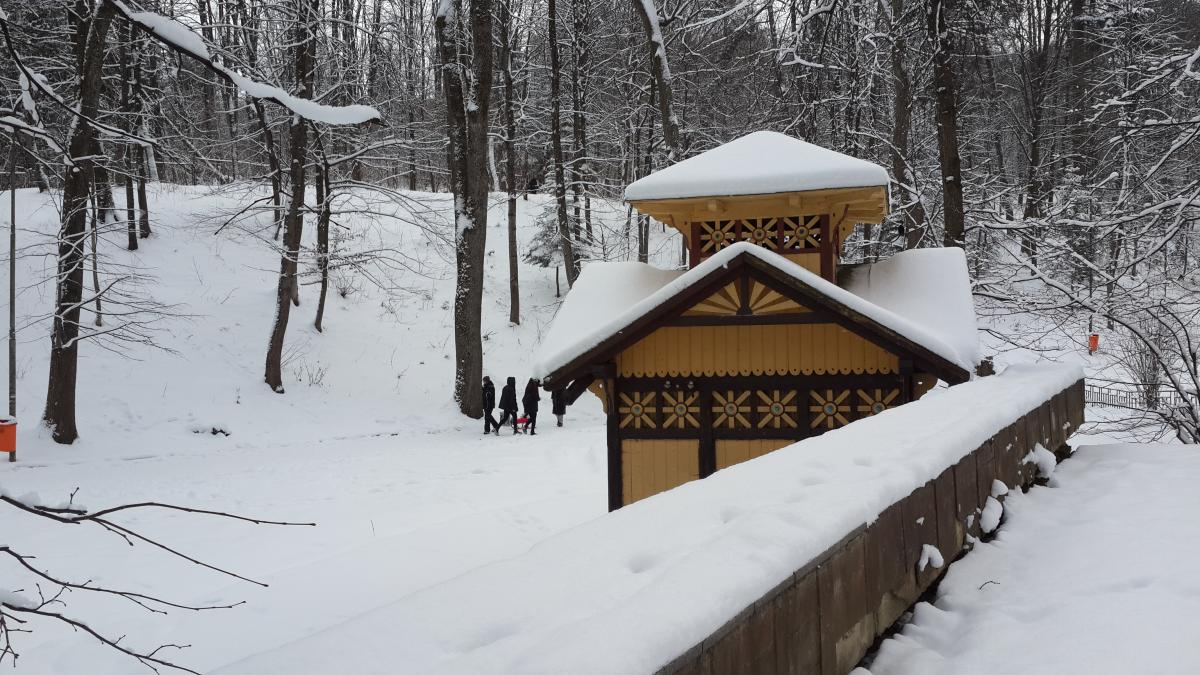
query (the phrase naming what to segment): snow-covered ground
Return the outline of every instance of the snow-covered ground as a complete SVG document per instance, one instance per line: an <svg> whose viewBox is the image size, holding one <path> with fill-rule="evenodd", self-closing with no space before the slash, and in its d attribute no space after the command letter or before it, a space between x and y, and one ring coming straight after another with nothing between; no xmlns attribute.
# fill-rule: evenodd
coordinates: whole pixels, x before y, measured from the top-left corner
<svg viewBox="0 0 1200 675"><path fill-rule="evenodd" d="M287 335L284 395L274 394L261 382L278 259L268 243L234 228L214 237L223 215L244 201L242 197L214 195L205 189L157 185L152 194L154 235L135 254L123 250L120 235L100 244L108 261L136 266L148 277L141 291L176 309L153 337L164 350L136 346L121 354L87 342L81 345L78 443L59 447L37 423L44 401L49 341L46 316L51 306L52 239L58 214L52 201L30 189L18 192L20 341L18 363L20 462L0 462L0 487L16 495L35 492L57 502L78 487L77 502L95 508L131 501L157 500L266 518L317 522L317 527L256 526L187 514L145 513L124 520L190 555L270 585L267 589L237 581L97 531L48 525L6 509L0 511L1 542L32 555L57 574L200 605L247 601L234 609L158 616L116 600L70 595L71 610L100 630L144 647L169 642L193 645L172 658L203 672L293 642L482 565L519 554L541 539L606 512L604 428L597 400L587 395L570 409L565 429L555 428L546 401L538 436L482 437L482 424L461 417L451 401L453 253L437 236L449 230L448 195L412 194L410 204L373 203L375 212L341 219L358 237L351 246L393 246L405 252L404 266L376 273L386 290L360 279L345 299L331 289L323 334L312 328L316 286L304 286ZM485 368L500 385L507 375L527 379L534 346L556 309L554 270L521 263L522 325L509 325L504 204L492 208L484 314ZM21 673L130 673L141 668L78 634L42 625L31 635L16 635ZM520 201L520 240L524 251L546 197ZM9 591L15 568L1 563L0 587ZM655 248L675 257L679 243L660 239ZM5 191L0 212L9 212Z"/></svg>
<svg viewBox="0 0 1200 675"><path fill-rule="evenodd" d="M101 256L147 275L141 292L174 309L153 336L162 349L136 348L115 352L85 341L80 350L79 443L57 446L38 424L46 383L55 204L30 190L17 194L22 252L19 262L19 463L0 463L0 488L15 494L34 492L56 502L78 487L77 501L93 508L131 501L158 500L272 519L317 522L316 528L259 526L179 513L146 512L122 520L189 554L269 585L263 588L190 565L146 546L130 547L110 534L76 527L52 527L8 510L0 511L1 542L34 555L54 573L193 604L246 603L227 610L152 615L120 600L70 594L72 611L99 629L143 647L169 642L192 645L170 657L202 672L244 672L260 659L288 664L289 647L336 634L342 625L371 625L370 616L490 564L522 555L541 542L605 513L605 431L597 402L587 394L573 407L562 430L545 414L537 437L481 437L481 426L458 415L451 400L453 255L443 239L450 230L447 195L412 194L405 205L375 200L368 212L343 218L357 248L394 247L405 252L399 264L373 270L382 288L357 278L346 298L331 291L323 334L312 329L316 287L305 286L288 331L284 395L274 394L260 381L279 258L267 242L236 229L213 233L244 197L212 194L206 189L156 185L152 193L154 235L135 254L123 250L120 235L101 243ZM533 350L558 306L553 270L521 264L522 325L507 322L507 262L502 203L492 209L484 307L485 368L499 383L509 374L524 382L534 361ZM16 634L20 674L139 673L141 668L79 634L42 625L32 635ZM1021 509L1039 499L1062 498L1053 518L1081 517L1064 490L1037 490L1013 500L997 549L1022 528ZM1164 483L1150 475L1177 467L1143 464L1138 480L1114 470L1092 492ZM536 195L519 203L522 251L534 237L533 221L546 202ZM674 262L679 242L660 237L653 246L660 265ZM1158 549L1109 546L1129 559ZM0 563L0 589L8 590L15 568ZM1069 488L1074 464L1067 464L1061 480ZM1177 542L1163 529L1154 545ZM1088 508L1103 508L1103 500L1087 494Z"/></svg>
<svg viewBox="0 0 1200 675"><path fill-rule="evenodd" d="M1116 445L1084 446L1056 470L1050 487L1007 495L1003 523L994 542L978 544L975 550L950 568L933 603L919 603L909 625L882 645L868 672L873 675L912 675L1018 673L1029 675L1182 674L1200 672L1200 578L1196 574L1200 551L1200 453L1190 446Z"/></svg>

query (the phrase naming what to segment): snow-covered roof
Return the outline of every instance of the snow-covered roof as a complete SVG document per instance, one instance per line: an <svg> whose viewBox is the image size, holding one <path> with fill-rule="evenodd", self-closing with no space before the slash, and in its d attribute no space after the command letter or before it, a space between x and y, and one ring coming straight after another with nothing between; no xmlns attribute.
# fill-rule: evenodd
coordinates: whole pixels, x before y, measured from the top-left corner
<svg viewBox="0 0 1200 675"><path fill-rule="evenodd" d="M748 242L738 242L711 256L687 272L661 270L642 263L591 263L582 270L541 344L535 369L535 376L544 378L572 363L611 338L629 329L636 321L722 269L739 256L749 256L785 274L835 304L848 309L922 347L959 368L970 372L977 361L977 344L967 336L976 331L965 262L947 253L929 264L946 264L946 270L924 274L910 268L925 262L910 257L888 267L873 281L870 274L854 285L866 298L832 283L780 255ZM932 296L911 301L904 300L905 289L886 289L888 279L902 284L911 279L917 282L912 294L924 293ZM935 309L944 302L952 309L941 315ZM967 288L965 300L960 294Z"/></svg>
<svg viewBox="0 0 1200 675"><path fill-rule="evenodd" d="M626 187L624 198L629 201L783 193L835 188L857 188L889 185L888 172L879 165L811 144L777 132L759 130L646 176Z"/></svg>
<svg viewBox="0 0 1200 675"><path fill-rule="evenodd" d="M966 363L974 364L979 362L979 346L976 315L965 253L961 248L948 247L908 250L876 263L849 268L842 287L854 294L913 322L934 333L958 354Z"/></svg>

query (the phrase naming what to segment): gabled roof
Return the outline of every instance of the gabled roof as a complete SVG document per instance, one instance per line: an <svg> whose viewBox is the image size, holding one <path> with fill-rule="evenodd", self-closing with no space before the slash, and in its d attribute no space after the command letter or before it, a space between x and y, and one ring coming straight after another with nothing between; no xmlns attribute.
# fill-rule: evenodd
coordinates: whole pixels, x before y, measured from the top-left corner
<svg viewBox="0 0 1200 675"><path fill-rule="evenodd" d="M963 354L950 343L965 344L965 338L949 341L930 328L843 289L779 255L747 242L740 242L722 250L686 272L661 270L641 263L592 263L584 268L542 342L534 373L552 387L568 384L562 380L578 377L587 367L602 362L639 339L645 329L670 316L681 313L701 298L696 293L729 276L732 270L748 266L809 305L827 311L839 321L869 333L876 342L893 345L919 358L918 366L953 384L969 379L976 357L974 348ZM966 274L966 265L951 271L946 275ZM974 316L972 311L970 330L974 331Z"/></svg>
<svg viewBox="0 0 1200 675"><path fill-rule="evenodd" d="M800 192L825 189L889 186L888 172L878 165L772 131L757 131L655 172L629 185L624 194L625 201L635 201Z"/></svg>

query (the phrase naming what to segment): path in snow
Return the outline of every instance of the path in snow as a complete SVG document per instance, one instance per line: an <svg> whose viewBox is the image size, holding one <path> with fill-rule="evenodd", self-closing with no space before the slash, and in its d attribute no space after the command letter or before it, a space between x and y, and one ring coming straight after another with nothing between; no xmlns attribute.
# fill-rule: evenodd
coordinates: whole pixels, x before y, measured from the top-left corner
<svg viewBox="0 0 1200 675"><path fill-rule="evenodd" d="M1200 673L1200 577L1196 576L1200 554L1200 453L1190 446L1109 445L1084 447L1057 469L1050 486L1007 496L1004 522L997 538L954 564L940 585L936 602L918 604L912 621L900 634L884 642L869 670L870 675L911 675L1019 673L1026 675Z"/></svg>

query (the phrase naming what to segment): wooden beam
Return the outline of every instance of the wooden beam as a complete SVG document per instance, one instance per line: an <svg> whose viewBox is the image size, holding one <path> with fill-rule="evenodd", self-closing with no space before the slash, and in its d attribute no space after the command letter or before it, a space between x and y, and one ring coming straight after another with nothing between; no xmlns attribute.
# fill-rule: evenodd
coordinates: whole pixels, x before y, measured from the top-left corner
<svg viewBox="0 0 1200 675"><path fill-rule="evenodd" d="M701 197L659 200L636 200L629 202L636 209L678 229L683 228L688 221L721 218L777 217L787 215L830 213L849 204L855 209L872 209L886 214L889 205L886 185L860 188L836 188L798 192L770 193L747 195L712 195Z"/></svg>
<svg viewBox="0 0 1200 675"><path fill-rule="evenodd" d="M608 505L609 511L615 511L623 506L623 462L619 421L617 386L617 378L611 378L604 381L604 388L607 393L608 401L608 412L606 421L608 493Z"/></svg>

